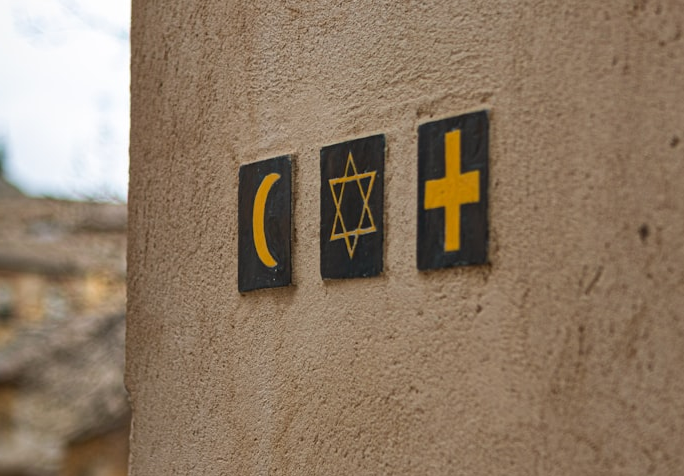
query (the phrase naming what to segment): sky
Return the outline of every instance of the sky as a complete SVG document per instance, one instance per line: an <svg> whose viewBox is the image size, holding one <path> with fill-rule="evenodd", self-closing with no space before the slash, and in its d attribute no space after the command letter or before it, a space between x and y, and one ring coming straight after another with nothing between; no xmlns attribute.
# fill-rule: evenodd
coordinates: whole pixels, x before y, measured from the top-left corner
<svg viewBox="0 0 684 476"><path fill-rule="evenodd" d="M4 144L6 158L4 166L5 176L27 193L73 199L126 200L128 172L129 100L129 46L130 0L0 0L0 144Z"/></svg>

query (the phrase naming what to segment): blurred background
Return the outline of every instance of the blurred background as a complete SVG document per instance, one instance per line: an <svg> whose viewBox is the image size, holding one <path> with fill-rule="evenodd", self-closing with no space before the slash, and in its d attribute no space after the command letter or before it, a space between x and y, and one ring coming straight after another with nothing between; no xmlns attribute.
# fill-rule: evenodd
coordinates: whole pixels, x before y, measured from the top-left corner
<svg viewBox="0 0 684 476"><path fill-rule="evenodd" d="M4 172L7 178L27 193L75 199L125 200L127 191L129 112L129 39L130 5L127 0L1 0L0 6L0 142L5 152Z"/></svg>
<svg viewBox="0 0 684 476"><path fill-rule="evenodd" d="M123 381L125 302L126 201L128 174L129 92L129 43L130 3L123 0L0 0L0 475L44 475L105 476L126 474L130 413Z"/></svg>

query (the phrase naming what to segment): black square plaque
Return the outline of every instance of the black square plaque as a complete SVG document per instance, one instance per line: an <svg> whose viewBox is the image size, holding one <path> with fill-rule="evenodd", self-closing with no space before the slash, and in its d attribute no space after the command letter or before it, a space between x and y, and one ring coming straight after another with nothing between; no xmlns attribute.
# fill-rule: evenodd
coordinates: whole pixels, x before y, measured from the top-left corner
<svg viewBox="0 0 684 476"><path fill-rule="evenodd" d="M464 265L481 264L487 262L488 234L487 208L488 204L489 117L485 110L420 125L418 131L418 198L417 265L420 270L424 270Z"/></svg>
<svg viewBox="0 0 684 476"><path fill-rule="evenodd" d="M279 287L291 284L291 156L283 156L241 166L239 170L238 215L238 291L243 292L263 288Z"/></svg>
<svg viewBox="0 0 684 476"><path fill-rule="evenodd" d="M345 142L321 148L321 211L320 236L321 276L325 279L368 277L380 274L383 269L383 195L385 143L384 134Z"/></svg>

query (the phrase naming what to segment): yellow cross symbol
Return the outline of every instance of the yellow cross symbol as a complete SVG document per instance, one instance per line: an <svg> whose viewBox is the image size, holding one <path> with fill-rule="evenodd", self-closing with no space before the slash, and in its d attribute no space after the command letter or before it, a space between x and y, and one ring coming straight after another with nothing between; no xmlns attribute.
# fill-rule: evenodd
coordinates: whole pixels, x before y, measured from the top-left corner
<svg viewBox="0 0 684 476"><path fill-rule="evenodd" d="M368 204L368 200L370 196L376 175L376 171L359 174L350 151L345 168L345 173L343 177L329 179L329 183L331 190L336 210L330 241L340 239L344 239L348 253L350 258L352 258L358 241L359 236L375 232L376 229L371 211ZM350 182L356 182L363 201L363 207L359 222L355 229L349 230L348 231L343 219L340 206L343 198L346 184ZM366 178L370 179L366 191L364 191L361 181ZM370 226L362 227L365 217L369 218ZM334 186L341 183L339 196L337 196ZM342 231L338 232L338 223ZM351 168L353 175L349 174Z"/></svg>
<svg viewBox="0 0 684 476"><path fill-rule="evenodd" d="M440 179L426 181L424 204L424 209L444 208L445 223L444 230L444 251L458 251L460 247L460 209L462 204L475 203L480 200L479 171L470 171L461 175L461 152L460 129L445 134L445 176Z"/></svg>

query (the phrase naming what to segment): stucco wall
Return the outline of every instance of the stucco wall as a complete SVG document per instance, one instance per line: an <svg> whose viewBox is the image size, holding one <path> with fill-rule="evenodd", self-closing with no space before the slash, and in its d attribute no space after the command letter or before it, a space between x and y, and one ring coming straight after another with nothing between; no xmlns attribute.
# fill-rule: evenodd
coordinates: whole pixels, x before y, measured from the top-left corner
<svg viewBox="0 0 684 476"><path fill-rule="evenodd" d="M128 302L127 383L134 409L130 474L253 474L684 475L684 12L679 1L451 1L154 1L133 0L132 105ZM425 121L490 107L490 265L422 273L416 270L417 126ZM321 146L378 133L386 133L385 194L385 273L379 278L322 282L319 272L319 151ZM293 287L239 294L237 290L237 185L239 165L294 152Z"/></svg>

